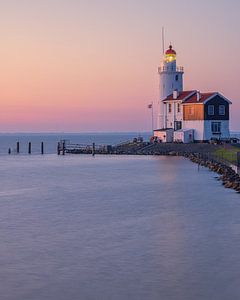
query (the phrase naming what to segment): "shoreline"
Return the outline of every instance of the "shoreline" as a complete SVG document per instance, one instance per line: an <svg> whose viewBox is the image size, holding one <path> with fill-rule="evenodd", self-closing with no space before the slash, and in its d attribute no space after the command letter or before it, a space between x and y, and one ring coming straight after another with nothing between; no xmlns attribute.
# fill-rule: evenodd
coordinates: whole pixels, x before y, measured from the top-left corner
<svg viewBox="0 0 240 300"><path fill-rule="evenodd" d="M92 147L88 146L84 148L68 148L68 146L64 149L63 154L67 153L72 154L90 154L94 155L96 154L119 155L151 155L155 156L159 155L163 156L179 156L184 157L197 164L208 168L219 175L218 180L221 180L225 188L232 188L238 193L240 193L240 177L237 171L238 169L237 165L232 164L228 161L220 158L216 155L216 151L220 150L224 147L221 145L217 145L201 143L184 144L170 143L151 143L139 141L130 142L121 144L114 146L103 146L99 148L95 147L95 143Z"/></svg>
<svg viewBox="0 0 240 300"><path fill-rule="evenodd" d="M203 166L218 174L219 175L218 180L221 180L224 187L233 189L238 193L240 193L240 176L234 171L232 167L228 166L225 164L211 160L207 160L199 157L195 154L191 154L188 156L184 156L194 163L199 164L197 165Z"/></svg>

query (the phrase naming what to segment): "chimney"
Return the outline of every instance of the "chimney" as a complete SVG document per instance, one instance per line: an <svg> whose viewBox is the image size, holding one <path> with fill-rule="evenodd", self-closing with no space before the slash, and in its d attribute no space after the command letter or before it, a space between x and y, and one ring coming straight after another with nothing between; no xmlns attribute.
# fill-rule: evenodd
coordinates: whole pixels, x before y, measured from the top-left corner
<svg viewBox="0 0 240 300"><path fill-rule="evenodd" d="M177 99L179 95L178 90L174 90L173 93L173 99Z"/></svg>
<svg viewBox="0 0 240 300"><path fill-rule="evenodd" d="M199 102L201 98L201 94L200 91L197 91L197 102Z"/></svg>

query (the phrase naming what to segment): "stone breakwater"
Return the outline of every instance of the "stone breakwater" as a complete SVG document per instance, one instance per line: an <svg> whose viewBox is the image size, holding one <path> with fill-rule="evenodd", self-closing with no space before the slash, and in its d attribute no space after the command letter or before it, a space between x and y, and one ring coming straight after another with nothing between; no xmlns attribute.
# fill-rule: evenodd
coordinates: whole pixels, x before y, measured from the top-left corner
<svg viewBox="0 0 240 300"><path fill-rule="evenodd" d="M211 160L201 158L198 154L186 154L185 157L189 158L191 161L200 165L208 168L212 171L215 172L220 175L217 180L221 180L225 188L231 188L235 190L239 193L240 193L240 176L229 166L220 162L218 162Z"/></svg>
<svg viewBox="0 0 240 300"><path fill-rule="evenodd" d="M144 142L142 143L129 143L118 145L112 148L111 153L114 154L137 155L175 155L184 156L185 154L196 153L207 156L210 156L222 146L209 144L199 143L188 144L166 143L148 143Z"/></svg>

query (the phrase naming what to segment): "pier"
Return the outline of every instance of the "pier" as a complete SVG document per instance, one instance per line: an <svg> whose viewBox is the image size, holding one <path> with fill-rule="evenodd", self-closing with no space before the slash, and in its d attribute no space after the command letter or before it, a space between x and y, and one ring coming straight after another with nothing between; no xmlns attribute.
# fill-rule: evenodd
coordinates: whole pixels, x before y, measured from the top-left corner
<svg viewBox="0 0 240 300"><path fill-rule="evenodd" d="M99 145L94 143L90 144L73 144L68 140L62 140L58 143L57 150L57 154L60 155L65 155L66 153L71 154L92 154L93 156L96 154L126 154L128 155L141 154L142 151L151 147L151 144L148 142L144 142L142 138L137 138L130 141L125 141L121 143L114 145ZM142 153L145 154L147 153Z"/></svg>
<svg viewBox="0 0 240 300"><path fill-rule="evenodd" d="M210 154L221 148L221 146L217 145L202 143L183 144L181 143L158 143L143 141L143 138L134 138L133 140L129 140L115 145L99 145L94 143L86 145L84 144L73 144L68 140L62 140L58 143L57 150L58 155L73 154L105 154L128 155L173 155L174 153L178 155L183 155L186 153L206 153Z"/></svg>
<svg viewBox="0 0 240 300"><path fill-rule="evenodd" d="M112 152L112 146L110 145L98 145L94 143L90 144L73 144L68 140L60 140L62 141L58 142L57 149L57 154L60 155L65 155L66 153L71 154L90 154L94 156L96 154L111 154Z"/></svg>

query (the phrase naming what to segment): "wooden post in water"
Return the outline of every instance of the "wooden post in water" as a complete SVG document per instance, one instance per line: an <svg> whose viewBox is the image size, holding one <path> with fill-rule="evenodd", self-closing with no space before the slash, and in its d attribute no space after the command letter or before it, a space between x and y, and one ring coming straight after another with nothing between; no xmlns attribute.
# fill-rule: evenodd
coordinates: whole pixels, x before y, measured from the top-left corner
<svg viewBox="0 0 240 300"><path fill-rule="evenodd" d="M8 149L8 153L10 156L11 152L11 148Z"/></svg>
<svg viewBox="0 0 240 300"><path fill-rule="evenodd" d="M45 143L41 142L41 153L43 156L44 152L44 144Z"/></svg>
<svg viewBox="0 0 240 300"><path fill-rule="evenodd" d="M92 146L92 156L95 156L95 143L93 143Z"/></svg>
<svg viewBox="0 0 240 300"><path fill-rule="evenodd" d="M31 154L32 150L32 146L30 141L28 145L28 154Z"/></svg>
<svg viewBox="0 0 240 300"><path fill-rule="evenodd" d="M61 146L60 148L60 142L58 142L57 147L57 154L60 155L60 154L61 148L60 150Z"/></svg>
<svg viewBox="0 0 240 300"><path fill-rule="evenodd" d="M63 145L62 151L62 155L65 155L65 142L64 140L62 145Z"/></svg>
<svg viewBox="0 0 240 300"><path fill-rule="evenodd" d="M17 142L17 154L21 153L20 152L20 144L21 143Z"/></svg>

